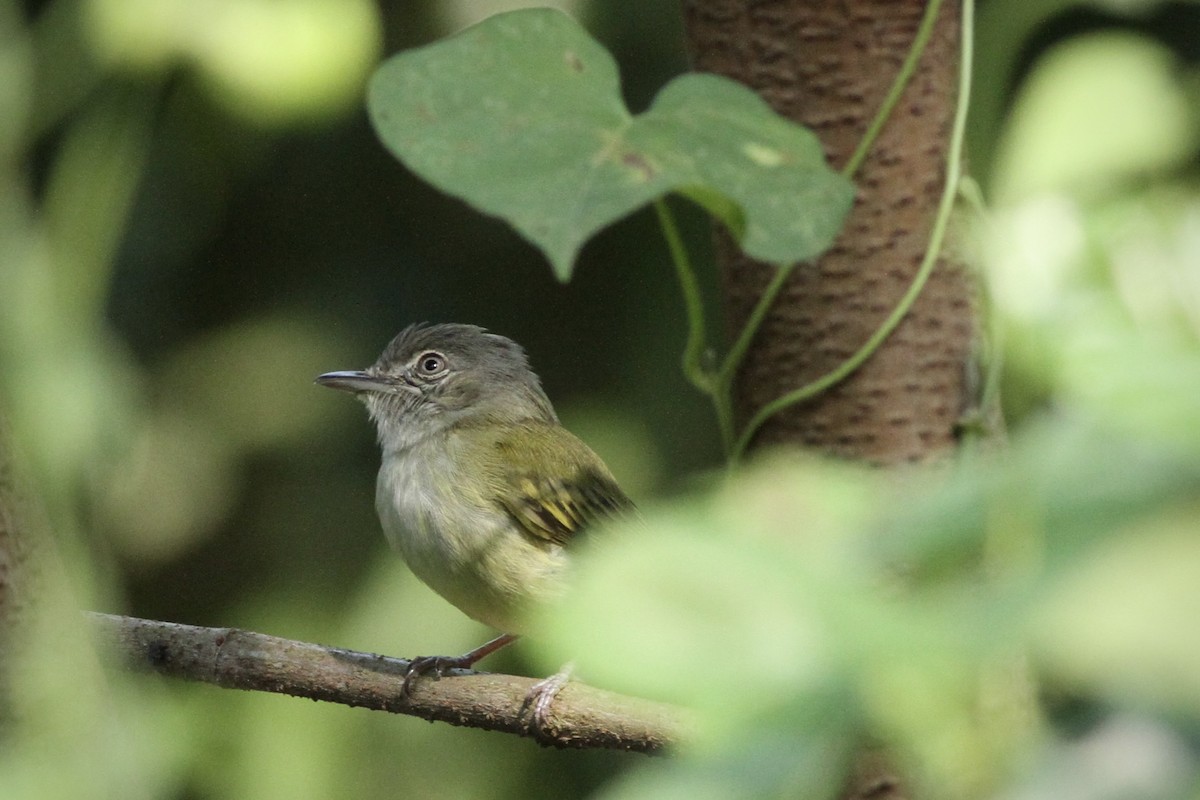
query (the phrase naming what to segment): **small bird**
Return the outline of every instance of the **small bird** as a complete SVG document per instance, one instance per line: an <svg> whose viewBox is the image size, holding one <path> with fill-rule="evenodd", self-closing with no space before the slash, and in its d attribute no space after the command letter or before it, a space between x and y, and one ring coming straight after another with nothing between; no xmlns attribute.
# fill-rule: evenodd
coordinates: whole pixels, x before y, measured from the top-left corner
<svg viewBox="0 0 1200 800"><path fill-rule="evenodd" d="M364 403L376 426L383 457L377 483L376 507L385 535L417 577L467 615L501 631L502 635L461 656L426 656L413 659L402 688L406 694L417 676L432 672L436 677L453 668L466 668L518 638L530 608L554 602L564 591L571 543L593 522L634 507L599 456L562 426L522 348L512 340L469 324L418 324L407 327L393 339L373 366L361 371L330 372L316 377L317 384L353 393ZM550 697L536 698L535 722L564 681L545 680Z"/></svg>

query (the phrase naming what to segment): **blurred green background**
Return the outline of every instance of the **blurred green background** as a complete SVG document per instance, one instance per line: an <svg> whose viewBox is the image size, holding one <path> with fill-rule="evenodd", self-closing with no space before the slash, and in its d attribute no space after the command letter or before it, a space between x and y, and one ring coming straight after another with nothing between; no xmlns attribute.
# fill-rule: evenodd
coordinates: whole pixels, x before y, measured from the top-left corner
<svg viewBox="0 0 1200 800"><path fill-rule="evenodd" d="M598 449L630 494L649 510L666 497L662 534L709 526L736 543L740 524L770 542L798 516L815 513L833 541L897 527L912 534L895 556L935 577L1028 573L1029 551L1054 551L1051 540L992 538L986 513L976 528L955 524L1003 493L982 468L952 488L923 486L889 510L872 478L803 465L801 485L767 469L731 495L691 495L697 478L720 463L712 413L679 373L684 310L652 215L640 212L589 243L570 285L558 284L540 254L505 227L424 186L386 154L365 121L363 83L384 55L431 41L514 3L418 0L64 0L0 4L0 404L65 563L62 615L47 613L21 670L17 706L28 719L0 758L0 797L582 797L599 791L640 757L542 751L528 741L325 704L102 674L69 643L83 634L69 609L78 606L195 624L234 626L338 646L401 655L463 651L490 634L422 587L386 549L372 510L377 451L362 407L311 382L320 371L366 367L398 329L415 320L476 322L524 343L565 423ZM1174 532L1197 532L1195 461L1200 449L1200 206L1195 180L1200 6L1190 3L991 0L980 7L970 161L993 211L962 226L961 241L986 276L1016 454L1009 489L1066 449L1045 496L1094 510L1102 499L1054 482L1091 464L1117 471L1148 451L1141 484L1090 530L1146 517ZM1085 721L1133 696L1145 724L1169 782L1124 796L1183 797L1195 789L1200 661L1181 603L1195 598L1190 570L1165 583L1179 591L1143 613L1169 626L1149 635L1185 645L1153 656L1185 673L1141 706L1157 672L1119 671L1147 649L1088 650L1124 632L1076 625L1070 610L1091 604L1088 580L1115 591L1101 560L1094 576L1049 572L1063 591L1045 620L997 601L1016 624L1014 651L1052 638L1086 659L1041 652L1058 692L1038 716ZM862 715L908 746L914 768L955 796L1056 797L1056 780L1088 769L1063 734L1015 721L996 742L952 726L957 717L912 700L914 710L888 715L864 700ZM608 3L563 2L616 57L633 111L686 66L677 2ZM780 784L737 783L753 760L710 743L698 749L705 768L670 779L644 769L610 791L629 796L778 795ZM769 708L775 720L800 718L775 700L817 680L800 668L769 673L763 694L716 704L722 731ZM717 546L709 561L659 556L667 573L729 569L728 608L762 609L736 593L762 576ZM1123 589L1138 598L1164 565L1200 560L1194 539L1166 535L1166 545L1114 563L1140 565ZM632 680L626 688L694 702L713 682L700 650L678 686ZM716 316L705 219L679 205ZM762 622L763 637L809 654L812 638L769 635L802 628L788 614ZM488 668L537 672L546 666L522 648L490 660ZM607 600L604 581L566 620L580 632ZM897 629L951 630L903 606ZM860 573L840 557L809 554L836 576ZM838 762L820 737L805 739L814 764ZM750 499L765 518L748 521L722 513ZM979 545L986 557L963 568L962 541ZM806 698L840 708L824 682ZM565 632L547 649L588 649ZM856 716L824 717L853 730ZM1018 688L1017 711L1036 705ZM1129 448L1092 446L1119 437ZM825 643L840 654L859 644Z"/></svg>

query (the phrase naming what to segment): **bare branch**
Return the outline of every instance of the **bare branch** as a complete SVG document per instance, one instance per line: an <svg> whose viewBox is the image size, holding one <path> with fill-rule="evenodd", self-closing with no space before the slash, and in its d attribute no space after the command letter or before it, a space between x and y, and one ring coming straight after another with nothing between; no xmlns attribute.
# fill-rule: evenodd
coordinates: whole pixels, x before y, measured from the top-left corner
<svg viewBox="0 0 1200 800"><path fill-rule="evenodd" d="M686 727L686 712L678 708L596 689L577 682L570 682L555 699L545 728L535 731L525 699L536 680L515 676L459 670L440 680L420 679L407 699L400 698L401 680L410 662L406 660L300 642L232 628L208 628L89 612L102 646L130 668L231 688L266 691L421 717L425 719L531 737L543 745L565 748L604 748L657 754L680 740Z"/></svg>

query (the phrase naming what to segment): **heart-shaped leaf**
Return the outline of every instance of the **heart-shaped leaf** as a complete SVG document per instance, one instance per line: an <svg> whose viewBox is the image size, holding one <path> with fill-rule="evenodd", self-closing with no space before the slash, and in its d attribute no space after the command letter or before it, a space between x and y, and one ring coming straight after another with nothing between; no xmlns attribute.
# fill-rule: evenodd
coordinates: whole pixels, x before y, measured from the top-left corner
<svg viewBox="0 0 1200 800"><path fill-rule="evenodd" d="M732 230L749 256L768 261L789 262L816 256L831 244L853 199L853 185L827 168L819 142L808 130L776 115L755 93L737 83L712 75L688 74L669 82L646 112L633 117L622 102L616 65L610 55L568 16L550 9L527 9L496 15L444 41L393 56L372 78L368 104L374 126L387 148L423 179L485 212L505 219L547 255L560 279L569 279L579 247L596 231L669 191L677 191L702 204Z"/></svg>

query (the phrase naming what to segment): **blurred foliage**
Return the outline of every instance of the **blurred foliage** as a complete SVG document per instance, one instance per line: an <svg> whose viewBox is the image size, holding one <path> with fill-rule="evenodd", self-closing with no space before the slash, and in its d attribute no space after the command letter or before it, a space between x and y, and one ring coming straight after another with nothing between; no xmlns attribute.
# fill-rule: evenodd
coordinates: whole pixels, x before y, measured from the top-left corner
<svg viewBox="0 0 1200 800"><path fill-rule="evenodd" d="M514 233L427 188L392 161L370 131L362 105L366 76L382 54L428 42L499 8L495 3L209 0L205 2L0 2L0 403L45 514L32 523L53 531L61 563L15 669L18 724L0 733L0 797L641 797L830 796L863 740L890 744L927 798L1190 798L1200 796L1200 596L1200 223L1195 120L1200 7L1193 3L991 0L981 8L972 161L994 209L964 228L989 288L993 369L1000 364L1012 441L1007 453L969 453L941 471L887 475L774 453L732 479L687 477L715 465L718 441L705 405L678 373L684 319L661 238L647 215L634 215L588 245L568 286ZM524 342L565 420L600 450L647 513L640 526L600 542L580 566L577 592L532 640L489 666L535 673L574 656L586 681L695 705L707 724L676 760L651 761L614 754L544 752L524 741L353 709L104 673L83 648L79 606L224 626L403 655L464 650L488 634L412 579L379 537L372 501L377 454L360 408L310 386L318 372L367 365L395 330L416 319L477 321ZM569 7L617 58L634 112L683 66L677 4L654 1L635 14L580 1ZM703 219L684 217L697 248L708 241Z"/></svg>

